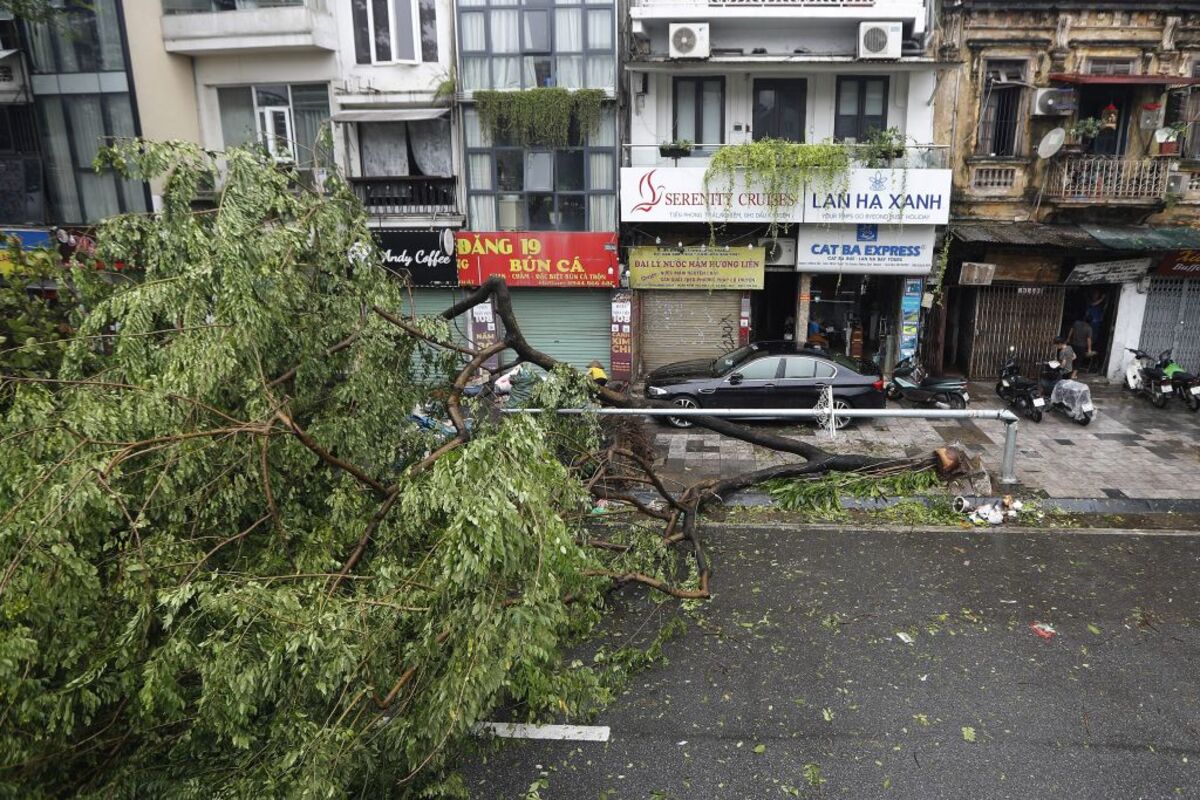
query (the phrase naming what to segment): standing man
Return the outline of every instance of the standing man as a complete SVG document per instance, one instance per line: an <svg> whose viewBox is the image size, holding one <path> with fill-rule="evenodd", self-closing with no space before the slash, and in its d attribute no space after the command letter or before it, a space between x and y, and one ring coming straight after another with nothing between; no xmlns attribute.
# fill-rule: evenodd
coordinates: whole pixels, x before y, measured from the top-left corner
<svg viewBox="0 0 1200 800"><path fill-rule="evenodd" d="M1082 362L1092 354L1093 331L1092 326L1082 315L1073 323L1068 339L1074 351L1075 358Z"/></svg>

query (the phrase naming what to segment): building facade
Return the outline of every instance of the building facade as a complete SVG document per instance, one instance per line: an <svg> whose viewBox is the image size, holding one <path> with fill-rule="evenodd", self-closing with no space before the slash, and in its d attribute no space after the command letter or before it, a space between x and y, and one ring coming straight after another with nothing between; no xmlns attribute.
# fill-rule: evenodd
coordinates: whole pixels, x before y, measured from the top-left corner
<svg viewBox="0 0 1200 800"><path fill-rule="evenodd" d="M931 7L921 0L878 0L874 2L686 2L679 0L635 0L630 7L626 86L629 108L621 180L622 241L637 301L638 363L643 372L682 357L706 358L751 340L812 337L834 350L886 366L913 350L924 277L931 271L938 229L948 221L950 197L945 145L935 144L932 103L939 66L930 46ZM842 159L838 166L772 185L771 171L777 160L808 157ZM833 146L777 156L767 149L755 156L754 144L782 142ZM719 166L723 157L743 164L766 158L771 164L732 169Z"/></svg>
<svg viewBox="0 0 1200 800"><path fill-rule="evenodd" d="M1084 362L1085 373L1120 380L1132 346L1156 353L1171 347L1186 368L1200 368L1200 288L1194 251L1200 244L1194 225L1200 206L1200 93L1200 4L1189 2L1055 2L1053 6L1021 0L955 0L942 4L936 45L939 57L951 66L941 75L935 100L937 137L954 144L954 202L943 304L931 313L925 356L932 371L959 371L979 380L994 377L1012 344L1028 370L1049 356L1052 338L1070 331L1079 319L1091 326L1093 355Z"/></svg>

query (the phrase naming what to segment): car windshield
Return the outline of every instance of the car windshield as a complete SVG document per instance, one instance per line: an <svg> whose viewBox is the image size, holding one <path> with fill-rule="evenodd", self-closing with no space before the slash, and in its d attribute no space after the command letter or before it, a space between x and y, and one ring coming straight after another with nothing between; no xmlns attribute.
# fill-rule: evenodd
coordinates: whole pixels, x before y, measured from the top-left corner
<svg viewBox="0 0 1200 800"><path fill-rule="evenodd" d="M720 377L755 353L758 349L753 345L748 345L730 352L714 360L711 365L713 377Z"/></svg>

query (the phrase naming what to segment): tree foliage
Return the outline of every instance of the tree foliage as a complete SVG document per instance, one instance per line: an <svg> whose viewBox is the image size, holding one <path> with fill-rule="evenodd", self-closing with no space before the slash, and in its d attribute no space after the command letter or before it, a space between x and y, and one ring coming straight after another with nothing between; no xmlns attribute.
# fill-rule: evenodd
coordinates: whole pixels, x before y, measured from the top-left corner
<svg viewBox="0 0 1200 800"><path fill-rule="evenodd" d="M399 328L371 310L408 308L406 289L384 271L356 200L336 176L319 193L295 190L295 177L252 151L225 153L218 205L207 212L192 211L198 187L218 178L213 156L192 145L126 143L106 155L109 164L138 178L167 175L162 213L111 219L97 235L101 260L139 265L146 280L121 287L89 310L54 379L30 375L8 380L13 400L0 426L0 793L22 797L92 795L111 797L440 796L455 791L448 760L472 725L505 697L529 713L579 711L605 695L594 673L559 667L563 642L595 621L596 561L569 520L585 503L586 491L559 451L594 447L595 428L588 422L529 417L492 421L480 413L454 438L415 426L408 414L460 370L465 355L429 343L450 338L445 320L407 318ZM539 403L580 402L587 391L580 379L563 371L545 384Z"/></svg>

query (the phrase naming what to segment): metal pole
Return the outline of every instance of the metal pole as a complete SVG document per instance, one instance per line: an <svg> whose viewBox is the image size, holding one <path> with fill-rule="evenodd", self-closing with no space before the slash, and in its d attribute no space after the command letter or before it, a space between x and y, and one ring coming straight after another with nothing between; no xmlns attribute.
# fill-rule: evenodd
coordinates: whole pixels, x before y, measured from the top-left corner
<svg viewBox="0 0 1200 800"><path fill-rule="evenodd" d="M548 410L561 415L636 416L663 417L681 417L710 416L715 417L800 418L809 419L827 416L828 412L811 409L715 408L627 408L598 407L594 408L562 408ZM1010 410L980 409L857 409L851 408L836 411L837 417L858 418L972 419L983 419L1014 422L1018 419ZM503 408L500 413L511 414L537 414L546 413L547 409L533 408Z"/></svg>
<svg viewBox="0 0 1200 800"><path fill-rule="evenodd" d="M1003 484L1009 485L1017 483L1017 478L1015 472L1015 460L1018 423L1015 418L1005 422L1005 439L1000 481Z"/></svg>

